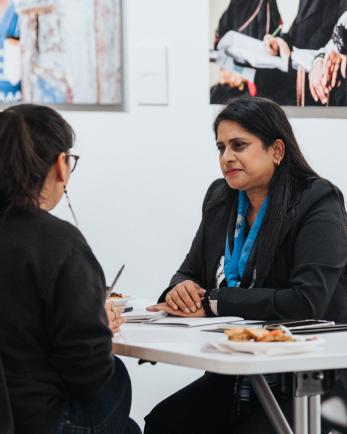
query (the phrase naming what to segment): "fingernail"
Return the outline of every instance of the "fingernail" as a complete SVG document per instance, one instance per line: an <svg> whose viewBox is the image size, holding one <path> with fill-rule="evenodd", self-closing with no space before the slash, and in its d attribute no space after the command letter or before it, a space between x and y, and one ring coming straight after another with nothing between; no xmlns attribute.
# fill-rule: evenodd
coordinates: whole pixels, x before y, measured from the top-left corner
<svg viewBox="0 0 347 434"><path fill-rule="evenodd" d="M190 312L191 311L187 308L184 309L185 313L189 314Z"/></svg>
<svg viewBox="0 0 347 434"><path fill-rule="evenodd" d="M174 308L176 310L178 310L178 306L175 305Z"/></svg>
<svg viewBox="0 0 347 434"><path fill-rule="evenodd" d="M197 305L198 309L202 308L201 307L201 304L199 302Z"/></svg>
<svg viewBox="0 0 347 434"><path fill-rule="evenodd" d="M196 312L196 308L193 306L192 308L191 306L191 310L194 314Z"/></svg>

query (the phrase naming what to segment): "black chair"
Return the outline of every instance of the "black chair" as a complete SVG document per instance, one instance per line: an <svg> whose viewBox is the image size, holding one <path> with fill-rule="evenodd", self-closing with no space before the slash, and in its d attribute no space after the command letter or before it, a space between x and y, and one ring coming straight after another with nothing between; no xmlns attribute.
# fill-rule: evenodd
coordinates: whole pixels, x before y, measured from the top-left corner
<svg viewBox="0 0 347 434"><path fill-rule="evenodd" d="M1 355L0 356L0 434L14 434L13 423L13 418L12 413L9 396L6 382L5 375L2 362Z"/></svg>

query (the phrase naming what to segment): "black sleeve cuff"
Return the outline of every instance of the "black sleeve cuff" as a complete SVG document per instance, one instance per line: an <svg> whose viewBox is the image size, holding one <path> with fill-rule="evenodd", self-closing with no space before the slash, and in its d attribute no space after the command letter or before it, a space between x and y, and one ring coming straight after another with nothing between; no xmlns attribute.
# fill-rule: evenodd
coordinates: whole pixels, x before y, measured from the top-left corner
<svg viewBox="0 0 347 434"><path fill-rule="evenodd" d="M321 51L323 52L319 52L314 58L314 60L319 59L319 58L324 59L325 55L325 52Z"/></svg>
<svg viewBox="0 0 347 434"><path fill-rule="evenodd" d="M215 316L210 307L210 301L209 297L211 292L211 290L206 290L204 297L201 302L206 315L206 317L213 317Z"/></svg>

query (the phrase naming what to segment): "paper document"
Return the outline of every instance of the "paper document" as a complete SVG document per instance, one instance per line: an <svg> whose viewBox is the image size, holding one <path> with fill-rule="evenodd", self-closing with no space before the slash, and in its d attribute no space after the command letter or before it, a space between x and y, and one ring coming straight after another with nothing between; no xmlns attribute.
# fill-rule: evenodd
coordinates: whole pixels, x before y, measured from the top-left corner
<svg viewBox="0 0 347 434"><path fill-rule="evenodd" d="M220 54L218 58L217 63L223 66L222 63L227 64L226 56L228 56L232 58L234 62L242 64L248 64L253 67L256 68L278 69L284 72L288 72L288 59L284 59L278 56L272 56L267 53L263 41L256 39L235 31L228 31L221 39L217 47Z"/></svg>
<svg viewBox="0 0 347 434"><path fill-rule="evenodd" d="M163 311L157 312L150 312L143 308L141 309L134 309L134 311L124 314L124 317L126 317L128 323L146 323L156 325L174 326L185 327L192 327L205 326L224 323L241 321L244 318L231 316L229 317L220 317L184 318L172 316Z"/></svg>
<svg viewBox="0 0 347 434"><path fill-rule="evenodd" d="M151 322L151 324L156 325L174 326L185 327L195 327L212 325L221 323L232 322L238 322L244 318L238 317L202 317L180 318L182 317L166 316L168 317Z"/></svg>
<svg viewBox="0 0 347 434"><path fill-rule="evenodd" d="M164 311L154 312L150 312L143 308L136 308L132 311L127 313L122 314L127 319L127 323L145 323L155 321L166 317L167 313Z"/></svg>
<svg viewBox="0 0 347 434"><path fill-rule="evenodd" d="M293 47L293 50L291 56L292 61L292 65L294 69L298 69L299 66L302 66L305 70L306 72L310 72L312 68L313 62L315 57L318 53L318 50L300 49Z"/></svg>
<svg viewBox="0 0 347 434"><path fill-rule="evenodd" d="M224 69L230 72L233 72L239 74L245 79L250 82L254 82L256 71L256 69L239 65L235 63L232 57L228 55L224 52L220 52L218 56L216 61L219 66Z"/></svg>

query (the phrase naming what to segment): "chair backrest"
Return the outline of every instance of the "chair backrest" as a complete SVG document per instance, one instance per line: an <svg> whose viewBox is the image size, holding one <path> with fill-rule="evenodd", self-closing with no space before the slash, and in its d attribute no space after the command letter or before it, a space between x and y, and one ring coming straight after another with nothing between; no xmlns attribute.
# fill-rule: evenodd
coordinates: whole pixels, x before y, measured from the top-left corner
<svg viewBox="0 0 347 434"><path fill-rule="evenodd" d="M1 355L0 356L0 434L14 434L13 423L13 418L12 413L9 396L6 382L5 375L2 362Z"/></svg>

